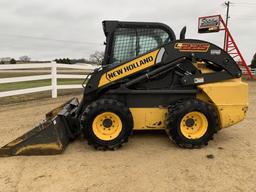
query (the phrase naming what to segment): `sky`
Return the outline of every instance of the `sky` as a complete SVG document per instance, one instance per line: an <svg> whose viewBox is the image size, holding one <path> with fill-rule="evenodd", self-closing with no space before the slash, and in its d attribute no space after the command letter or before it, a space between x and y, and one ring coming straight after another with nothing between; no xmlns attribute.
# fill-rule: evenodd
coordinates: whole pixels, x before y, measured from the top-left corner
<svg viewBox="0 0 256 192"><path fill-rule="evenodd" d="M17 59L23 55L27 55L34 60L51 60L64 57L75 58L88 58L95 50L103 51L105 38L102 28L102 20L136 21L161 22L170 26L175 31L177 38L183 26L187 26L186 38L205 40L216 44L222 47L223 43L224 33L200 34L197 33L197 23L198 17L203 16L220 14L225 18L226 10L223 0L180 0L176 1L172 0L131 0L127 1L121 0L19 0L0 0L0 57L13 57ZM230 13L229 28L239 48L248 64L250 64L253 55L256 51L256 2L252 0L232 0L230 8Z"/></svg>

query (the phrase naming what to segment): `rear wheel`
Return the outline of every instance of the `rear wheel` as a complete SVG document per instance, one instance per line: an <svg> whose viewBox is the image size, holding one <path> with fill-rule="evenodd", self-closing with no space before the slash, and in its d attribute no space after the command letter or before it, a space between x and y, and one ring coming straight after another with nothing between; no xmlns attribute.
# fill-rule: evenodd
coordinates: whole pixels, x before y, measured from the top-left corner
<svg viewBox="0 0 256 192"><path fill-rule="evenodd" d="M219 128L219 122L218 117L216 111L213 106L200 100L192 99L185 101L176 103L176 104L169 108L168 120L167 127L166 131L169 136L178 146L186 148L198 148L208 144L209 140L213 139L213 135L216 133Z"/></svg>
<svg viewBox="0 0 256 192"><path fill-rule="evenodd" d="M89 144L94 146L95 148L104 150L109 149L116 149L120 147L123 143L127 142L130 135L132 131L133 126L133 122L131 113L127 107L122 103L113 99L99 99L88 106L85 110L82 116L81 120L84 134L87 139Z"/></svg>

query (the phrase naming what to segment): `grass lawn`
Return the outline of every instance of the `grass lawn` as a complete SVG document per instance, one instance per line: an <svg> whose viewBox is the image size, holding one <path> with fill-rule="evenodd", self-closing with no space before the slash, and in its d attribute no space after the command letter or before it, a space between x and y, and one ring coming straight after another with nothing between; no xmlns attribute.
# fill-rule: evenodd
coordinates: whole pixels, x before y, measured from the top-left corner
<svg viewBox="0 0 256 192"><path fill-rule="evenodd" d="M15 103L27 102L35 100L39 100L49 98L51 98L51 91L42 91L44 92L40 92L27 94L13 96L5 97L0 98L0 106L3 105L15 104L13 105L17 104ZM81 89L68 89L66 90L58 90L58 97L61 96L70 96L70 98L75 97L81 97L83 93L83 90Z"/></svg>
<svg viewBox="0 0 256 192"><path fill-rule="evenodd" d="M29 81L24 82L12 83L10 83L0 84L0 92L20 89L31 88L44 86L48 86L51 85L51 80L49 79L45 80ZM82 79L58 79L57 85L73 84L82 84L84 80Z"/></svg>
<svg viewBox="0 0 256 192"><path fill-rule="evenodd" d="M4 72L0 70L0 78L9 78L14 77L31 76L43 75L47 75L51 74L51 71L45 72L28 72L24 70L24 72ZM68 74L85 75L86 77L87 72L80 70L58 70L58 74Z"/></svg>
<svg viewBox="0 0 256 192"><path fill-rule="evenodd" d="M12 103L13 104L21 102L26 102L37 99L50 98L51 96L51 91L46 91L42 92L35 93L20 95L0 98L0 105L10 104ZM46 80L29 81L14 83L8 83L0 84L0 92L15 90L22 89L38 87L51 85L51 78ZM49 74L49 72L27 72L25 71L20 73L14 72L0 72L0 78L21 77L21 76L42 75ZM82 95L83 91L82 89L74 89L70 90L58 90L58 96L66 95L70 95L71 97L74 95ZM84 80L85 79L58 79L57 85L78 84L82 84ZM61 74L72 74L85 75L86 78L86 73L82 71L61 71Z"/></svg>

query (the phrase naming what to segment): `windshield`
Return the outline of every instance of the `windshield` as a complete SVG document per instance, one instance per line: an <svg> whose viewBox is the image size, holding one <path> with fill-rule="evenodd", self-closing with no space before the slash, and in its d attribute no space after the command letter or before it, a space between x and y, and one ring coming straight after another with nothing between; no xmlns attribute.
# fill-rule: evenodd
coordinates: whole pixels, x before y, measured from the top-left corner
<svg viewBox="0 0 256 192"><path fill-rule="evenodd" d="M169 36L167 32L161 29L157 28L119 28L115 31L114 36L112 48L111 63L120 63L134 58L149 51L161 46L166 43L170 42L170 40Z"/></svg>

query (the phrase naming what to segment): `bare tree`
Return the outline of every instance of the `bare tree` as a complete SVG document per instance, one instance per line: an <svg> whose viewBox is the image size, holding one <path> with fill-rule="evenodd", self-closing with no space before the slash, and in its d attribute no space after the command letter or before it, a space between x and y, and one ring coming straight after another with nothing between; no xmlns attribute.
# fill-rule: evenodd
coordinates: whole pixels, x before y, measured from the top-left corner
<svg viewBox="0 0 256 192"><path fill-rule="evenodd" d="M19 57L19 60L23 62L28 62L32 59L30 57L26 56L23 56Z"/></svg>
<svg viewBox="0 0 256 192"><path fill-rule="evenodd" d="M6 64L10 63L10 62L12 58L10 57L4 57L0 58L1 65L2 64Z"/></svg>
<svg viewBox="0 0 256 192"><path fill-rule="evenodd" d="M104 56L104 52L102 51L95 51L94 53L90 55L90 61L94 62L96 64L100 65L102 63Z"/></svg>

